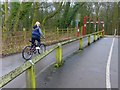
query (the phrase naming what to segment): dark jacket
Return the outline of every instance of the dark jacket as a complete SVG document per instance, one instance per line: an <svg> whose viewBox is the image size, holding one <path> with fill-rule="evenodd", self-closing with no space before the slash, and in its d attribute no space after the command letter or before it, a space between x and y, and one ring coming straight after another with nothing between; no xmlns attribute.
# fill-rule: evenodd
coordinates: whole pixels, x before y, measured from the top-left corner
<svg viewBox="0 0 120 90"><path fill-rule="evenodd" d="M41 35L43 35L41 30L40 27L39 27L35 25L33 28L32 35L32 36L39 37L39 39Z"/></svg>

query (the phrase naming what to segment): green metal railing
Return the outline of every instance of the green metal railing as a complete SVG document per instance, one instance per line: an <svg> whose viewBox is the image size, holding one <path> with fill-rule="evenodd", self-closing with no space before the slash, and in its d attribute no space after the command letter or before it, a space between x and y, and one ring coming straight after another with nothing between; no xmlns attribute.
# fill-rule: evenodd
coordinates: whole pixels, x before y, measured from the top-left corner
<svg viewBox="0 0 120 90"><path fill-rule="evenodd" d="M79 45L79 49L82 50L83 48L83 44L82 46L83 42L83 38L88 37L88 45L92 44L90 42L90 38L93 34L94 36L94 42L100 38L104 36L104 31L100 31L98 32L97 32L90 34L80 37L75 38L70 40L59 43L52 48L46 51L42 54L37 56L31 60L27 61L23 64L14 70L9 73L5 75L0 78L0 88L1 88L17 77L21 74L26 71L27 72L26 76L27 74L27 80L26 78L27 82L26 80L27 84L27 88L34 88L35 90L36 86L35 72L34 68L35 64L43 58L55 50L56 50L56 60L55 67L61 67L59 66L63 65L62 56L62 45L64 45L78 40L80 41Z"/></svg>

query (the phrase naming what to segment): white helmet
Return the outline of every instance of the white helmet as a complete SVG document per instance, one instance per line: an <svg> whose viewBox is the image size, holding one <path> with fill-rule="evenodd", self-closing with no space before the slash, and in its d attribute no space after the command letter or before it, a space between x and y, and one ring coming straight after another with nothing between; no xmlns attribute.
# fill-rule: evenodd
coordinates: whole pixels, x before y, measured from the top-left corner
<svg viewBox="0 0 120 90"><path fill-rule="evenodd" d="M35 25L40 26L40 22L37 21L35 24Z"/></svg>

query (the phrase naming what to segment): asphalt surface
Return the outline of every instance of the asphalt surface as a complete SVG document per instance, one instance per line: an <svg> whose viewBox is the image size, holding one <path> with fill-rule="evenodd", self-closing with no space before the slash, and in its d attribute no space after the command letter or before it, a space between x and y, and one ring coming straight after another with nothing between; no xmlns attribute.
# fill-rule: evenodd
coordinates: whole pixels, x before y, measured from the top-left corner
<svg viewBox="0 0 120 90"><path fill-rule="evenodd" d="M63 66L58 69L55 69L52 64L55 63L55 51L50 54L47 56L42 60L35 65L36 76L37 84L37 88L105 88L105 81L106 65L110 49L112 41L113 38L103 38L87 47L82 51L78 51L79 47L79 41L74 42L63 46L63 59L65 62ZM111 62L111 82L112 88L117 88L118 86L118 51L117 53L118 47L118 41L116 37L113 50ZM23 61L21 54L17 54L17 55L5 57L2 63L2 71L3 71L2 75L4 75L17 67L23 63L24 63L24 59ZM25 73L24 73L11 82L4 87L7 88L22 88L26 87L26 79ZM87 44L87 37L84 41L83 46L86 46ZM46 48L48 49L52 47L53 46L50 46ZM9 61L8 62L8 63L5 62Z"/></svg>
<svg viewBox="0 0 120 90"><path fill-rule="evenodd" d="M53 66L49 67L48 69L38 76L40 78L37 78L37 87L39 88L43 87L41 88L106 88L106 77L105 79L106 73L106 68L108 57L109 54L112 41L113 38L104 38L97 42L86 48L82 51L78 51L76 52L72 55L66 58L65 61L64 65L60 68L58 69L54 69ZM118 88L118 40L116 37L115 41L112 54L110 72L111 84L112 88Z"/></svg>

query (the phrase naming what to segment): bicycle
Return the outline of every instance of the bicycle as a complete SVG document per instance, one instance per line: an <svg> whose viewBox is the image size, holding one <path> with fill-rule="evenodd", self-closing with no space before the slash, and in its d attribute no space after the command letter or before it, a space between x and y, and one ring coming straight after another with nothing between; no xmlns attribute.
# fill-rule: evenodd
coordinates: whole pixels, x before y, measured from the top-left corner
<svg viewBox="0 0 120 90"><path fill-rule="evenodd" d="M35 55L38 51L38 54L40 54L46 51L46 45L43 43L40 44L40 48L36 43L36 41L33 46L34 47L29 46L29 45L25 47L24 48L22 51L22 57L26 60L30 60L32 57L34 53ZM30 40L29 42L31 42Z"/></svg>

